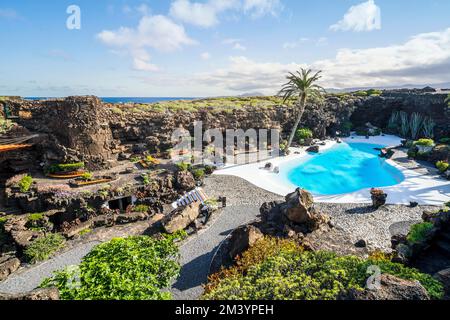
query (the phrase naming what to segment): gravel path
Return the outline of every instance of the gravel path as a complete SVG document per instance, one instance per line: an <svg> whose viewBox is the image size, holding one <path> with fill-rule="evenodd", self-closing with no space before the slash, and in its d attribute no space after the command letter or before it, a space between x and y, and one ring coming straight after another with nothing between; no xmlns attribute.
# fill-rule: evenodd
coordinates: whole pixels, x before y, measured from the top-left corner
<svg viewBox="0 0 450 320"><path fill-rule="evenodd" d="M85 244L75 247L51 259L37 265L22 269L21 271L11 276L4 281L0 283L0 292L4 293L15 294L31 291L40 285L43 280L53 275L53 272L60 270L72 265L78 265L83 257L90 252L93 247L100 243L98 242L90 242Z"/></svg>

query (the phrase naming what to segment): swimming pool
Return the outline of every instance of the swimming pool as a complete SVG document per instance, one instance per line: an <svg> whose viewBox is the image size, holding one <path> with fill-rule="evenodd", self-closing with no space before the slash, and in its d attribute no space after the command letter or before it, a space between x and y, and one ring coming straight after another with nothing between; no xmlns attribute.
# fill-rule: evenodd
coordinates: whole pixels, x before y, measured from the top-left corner
<svg viewBox="0 0 450 320"><path fill-rule="evenodd" d="M378 156L380 151L375 148L382 148L385 146L365 143L343 143L337 145L318 154L310 154L299 161L293 163L287 164L283 171L286 179L294 185L305 189L317 195L333 195L349 193L368 188L377 187L387 187L399 184L405 180L405 178L401 171Z"/></svg>

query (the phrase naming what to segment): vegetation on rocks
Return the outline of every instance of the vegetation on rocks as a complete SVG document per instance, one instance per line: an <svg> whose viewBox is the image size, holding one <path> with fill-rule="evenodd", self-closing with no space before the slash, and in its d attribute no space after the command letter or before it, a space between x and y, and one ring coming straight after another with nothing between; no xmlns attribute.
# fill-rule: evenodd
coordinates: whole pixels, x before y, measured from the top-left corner
<svg viewBox="0 0 450 320"><path fill-rule="evenodd" d="M171 298L171 293L162 290L168 287L173 279L179 274L180 266L177 260L179 253L175 241L181 236L178 234L160 239L143 236L124 238L118 238L97 246L84 258L77 269L69 269L59 272L52 278L46 279L40 287L49 287L56 286L59 290L62 299L67 300L166 300Z"/></svg>
<svg viewBox="0 0 450 320"><path fill-rule="evenodd" d="M420 139L416 141L415 144L416 145L427 147L431 147L434 146L434 140L430 139Z"/></svg>
<svg viewBox="0 0 450 320"><path fill-rule="evenodd" d="M438 161L436 164L437 169L441 172L443 173L449 169L450 165L448 162L444 161Z"/></svg>
<svg viewBox="0 0 450 320"><path fill-rule="evenodd" d="M62 164L58 164L50 166L48 170L50 174L51 173L54 173L71 172L79 170L84 168L85 167L85 163L83 162L77 162L79 163Z"/></svg>
<svg viewBox="0 0 450 320"><path fill-rule="evenodd" d="M29 175L25 175L18 183L18 186L20 190L20 192L25 193L29 191L33 182L33 178Z"/></svg>
<svg viewBox="0 0 450 320"><path fill-rule="evenodd" d="M298 129L296 133L296 138L298 142L304 141L305 139L309 139L313 138L313 133L310 129L306 128L300 128L302 129Z"/></svg>
<svg viewBox="0 0 450 320"><path fill-rule="evenodd" d="M259 241L245 253L235 266L211 277L209 283L205 289L204 299L259 300L333 300L352 289L363 291L369 276L367 272L369 266L378 266L383 274L389 274L407 280L417 280L425 287L429 295L433 298L442 298L443 288L441 283L431 277L416 270L388 260L383 257L379 258L372 257L366 260L352 256L339 256L333 253L320 251L315 252L305 251L297 243L287 240L265 239Z"/></svg>
<svg viewBox="0 0 450 320"><path fill-rule="evenodd" d="M26 259L32 263L34 263L46 260L52 255L63 247L65 242L65 238L59 234L52 234L52 233L40 238L39 238L34 241L26 248L24 252Z"/></svg>
<svg viewBox="0 0 450 320"><path fill-rule="evenodd" d="M416 224L411 227L410 232L408 235L407 240L411 243L418 243L424 241L427 237L430 232L433 228L434 227L433 223L428 222L424 222L422 223Z"/></svg>

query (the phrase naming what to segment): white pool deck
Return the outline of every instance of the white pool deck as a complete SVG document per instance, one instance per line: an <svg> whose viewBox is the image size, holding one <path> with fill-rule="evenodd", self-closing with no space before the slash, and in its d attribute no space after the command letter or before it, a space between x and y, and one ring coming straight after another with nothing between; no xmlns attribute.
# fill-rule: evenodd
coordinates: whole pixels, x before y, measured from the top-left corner
<svg viewBox="0 0 450 320"><path fill-rule="evenodd" d="M386 160L389 164L397 168L403 173L405 180L397 185L389 187L383 187L383 189L388 195L387 204L408 204L411 202L416 202L422 205L441 205L446 202L450 201L450 181L429 174L425 174L406 168L391 160ZM284 196L294 191L297 187L283 177L283 168L308 156L304 148L292 148L289 156L276 158L261 162L244 165L228 165L214 173L218 175L227 175L236 176L244 179L256 186L263 189L279 195ZM350 193L326 196L314 194L315 201L325 203L371 203L370 192L370 188ZM351 142L377 144L389 147L397 146L401 144L401 138L390 135L383 136L371 137L367 139L364 137L356 137L343 139L344 142ZM264 169L265 164L269 162L280 169L280 175ZM325 146L320 147L321 152L333 146L338 142L332 141L327 141ZM297 152L301 154L294 154Z"/></svg>

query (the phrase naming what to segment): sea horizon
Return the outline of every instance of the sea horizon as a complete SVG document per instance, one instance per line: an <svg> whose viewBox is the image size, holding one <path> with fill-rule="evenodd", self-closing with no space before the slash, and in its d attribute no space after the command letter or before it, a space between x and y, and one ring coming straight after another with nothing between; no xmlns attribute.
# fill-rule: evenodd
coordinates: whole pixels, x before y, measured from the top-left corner
<svg viewBox="0 0 450 320"><path fill-rule="evenodd" d="M201 97L99 97L103 102L108 103L151 103L171 101L190 100L201 99ZM38 100L57 99L63 97L26 97L23 99L35 101Z"/></svg>

